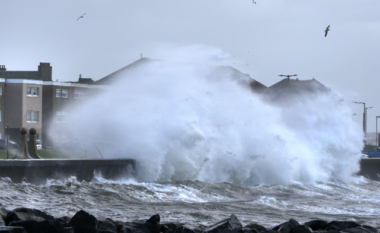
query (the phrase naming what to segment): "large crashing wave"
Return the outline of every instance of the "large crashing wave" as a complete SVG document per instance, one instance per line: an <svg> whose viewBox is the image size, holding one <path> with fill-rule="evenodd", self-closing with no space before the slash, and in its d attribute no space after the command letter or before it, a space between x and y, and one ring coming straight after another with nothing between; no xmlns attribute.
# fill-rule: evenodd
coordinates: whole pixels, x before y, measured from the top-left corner
<svg viewBox="0 0 380 233"><path fill-rule="evenodd" d="M360 151L362 147L362 131L351 119L351 111L331 93L323 93L311 95L299 95L295 98L273 104L263 100L262 95L254 94L247 84L250 80L243 76L237 79L232 68L163 61L150 61L141 66L137 66L117 75L115 84L77 110L79 120L73 127L79 130L81 139L94 142L107 140L112 141L115 146L104 148L109 154L116 154L138 160L137 180L145 182L188 180L200 180L208 182L231 182L248 185L263 184L280 184L296 182L310 183L332 179L347 181L359 168Z"/></svg>

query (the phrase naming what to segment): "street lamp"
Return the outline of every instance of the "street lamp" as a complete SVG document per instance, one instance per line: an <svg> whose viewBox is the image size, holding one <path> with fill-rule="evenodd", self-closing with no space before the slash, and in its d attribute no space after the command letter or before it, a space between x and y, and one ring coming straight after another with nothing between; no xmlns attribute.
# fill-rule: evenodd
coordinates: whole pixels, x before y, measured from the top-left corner
<svg viewBox="0 0 380 233"><path fill-rule="evenodd" d="M365 118L366 113L366 109L365 104L364 102L352 102L358 104L363 104L364 105L363 118L363 131L366 137L366 131L365 120L366 116Z"/></svg>
<svg viewBox="0 0 380 233"><path fill-rule="evenodd" d="M379 146L379 141L377 140L379 140L377 131L378 129L377 123L377 119L380 118L380 116L376 116L376 146Z"/></svg>
<svg viewBox="0 0 380 233"><path fill-rule="evenodd" d="M365 139L366 141L364 142L367 142L367 109L373 108L373 106L365 108Z"/></svg>
<svg viewBox="0 0 380 233"><path fill-rule="evenodd" d="M8 132L9 126L7 123L5 127L6 129L6 139L7 153L7 159L9 159L9 152L8 148L9 142L9 136Z"/></svg>

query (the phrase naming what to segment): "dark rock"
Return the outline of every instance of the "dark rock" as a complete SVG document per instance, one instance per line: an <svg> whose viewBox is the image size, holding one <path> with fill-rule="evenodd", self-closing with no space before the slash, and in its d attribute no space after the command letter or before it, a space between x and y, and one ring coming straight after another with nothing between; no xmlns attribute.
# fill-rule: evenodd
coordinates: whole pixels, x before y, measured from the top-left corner
<svg viewBox="0 0 380 233"><path fill-rule="evenodd" d="M258 232L264 231L267 230L264 226L254 223L250 223L252 224L249 224L245 226L244 227L243 229L244 231L249 230L254 230Z"/></svg>
<svg viewBox="0 0 380 233"><path fill-rule="evenodd" d="M223 220L211 226L204 230L204 232L213 233L228 233L243 232L242 228L242 224L240 222L234 214L233 213L230 217L230 218Z"/></svg>
<svg viewBox="0 0 380 233"><path fill-rule="evenodd" d="M253 228L252 229L246 228L241 229L243 230L243 233L259 233L259 231L258 230Z"/></svg>
<svg viewBox="0 0 380 233"><path fill-rule="evenodd" d="M297 226L301 225L295 220L294 219L290 219L290 220L279 225L273 228L272 230L275 230L281 233L290 233L291 229L296 226Z"/></svg>
<svg viewBox="0 0 380 233"><path fill-rule="evenodd" d="M125 222L120 232L123 233L159 233L160 231L161 225L159 224L153 224L146 222Z"/></svg>
<svg viewBox="0 0 380 233"><path fill-rule="evenodd" d="M265 231L261 231L260 233L280 233L276 230L263 230Z"/></svg>
<svg viewBox="0 0 380 233"><path fill-rule="evenodd" d="M151 216L147 221L143 222L128 222L124 223L122 228L120 232L123 233L159 233L161 229L161 224L159 224L160 220L160 216L158 214Z"/></svg>
<svg viewBox="0 0 380 233"><path fill-rule="evenodd" d="M124 223L120 221L114 221L111 219L107 218L104 220L112 222L116 228L118 233L119 232L120 232L122 228Z"/></svg>
<svg viewBox="0 0 380 233"><path fill-rule="evenodd" d="M5 221L4 221L7 215L10 211L2 207L0 209L0 226L5 226Z"/></svg>
<svg viewBox="0 0 380 233"><path fill-rule="evenodd" d="M290 233L312 233L312 230L308 227L303 225L299 225L299 226L292 227Z"/></svg>
<svg viewBox="0 0 380 233"><path fill-rule="evenodd" d="M149 223L154 224L159 224L160 222L160 216L157 214L152 216L145 222Z"/></svg>
<svg viewBox="0 0 380 233"><path fill-rule="evenodd" d="M181 224L177 223L179 224L168 222L170 223L160 224L163 225L168 228L172 231L175 232L178 227L183 225Z"/></svg>
<svg viewBox="0 0 380 233"><path fill-rule="evenodd" d="M4 226L0 226L0 233L27 233L24 228L20 227Z"/></svg>
<svg viewBox="0 0 380 233"><path fill-rule="evenodd" d="M362 227L368 230L372 233L379 233L378 229L371 226L363 225Z"/></svg>
<svg viewBox="0 0 380 233"><path fill-rule="evenodd" d="M97 219L92 215L82 210L80 210L72 217L69 223L69 226L73 228L75 233L96 233L97 231L96 227L97 225Z"/></svg>
<svg viewBox="0 0 380 233"><path fill-rule="evenodd" d="M184 226L181 226L177 227L177 228L174 233L194 233L197 232L192 229L188 228Z"/></svg>
<svg viewBox="0 0 380 233"><path fill-rule="evenodd" d="M341 230L349 228L354 228L360 226L358 223L351 221L333 221L329 223L326 229L324 230Z"/></svg>
<svg viewBox="0 0 380 233"><path fill-rule="evenodd" d="M165 225L161 225L160 232L165 233L173 233L174 231L172 229Z"/></svg>
<svg viewBox="0 0 380 233"><path fill-rule="evenodd" d="M21 220L19 221L13 221L8 225L11 226L15 226L24 228L26 232L31 233L43 233L47 232L52 233L67 233L66 229L65 229L59 221L55 220L45 220L41 221L31 220Z"/></svg>
<svg viewBox="0 0 380 233"><path fill-rule="evenodd" d="M68 226L70 219L68 216L64 216L64 217L57 218L54 220L56 220L60 222L61 222L61 223L64 227L68 227L69 225Z"/></svg>
<svg viewBox="0 0 380 233"><path fill-rule="evenodd" d="M97 228L99 233L117 233L118 231L116 227L113 222L109 221L105 220L107 221L98 221L98 223Z"/></svg>
<svg viewBox="0 0 380 233"><path fill-rule="evenodd" d="M309 227L314 231L322 230L326 229L326 228L328 225L327 221L323 220L314 220L304 223L305 226Z"/></svg>
<svg viewBox="0 0 380 233"><path fill-rule="evenodd" d="M54 217L51 216L39 210L26 208L18 208L16 209L8 212L4 220L5 221L5 225L9 225L9 223L13 221L28 220L44 221L45 220L54 220Z"/></svg>
<svg viewBox="0 0 380 233"><path fill-rule="evenodd" d="M377 229L373 228L371 230L371 228L359 226L360 227L351 228L347 228L343 230L342 231L342 232L355 233L377 233Z"/></svg>

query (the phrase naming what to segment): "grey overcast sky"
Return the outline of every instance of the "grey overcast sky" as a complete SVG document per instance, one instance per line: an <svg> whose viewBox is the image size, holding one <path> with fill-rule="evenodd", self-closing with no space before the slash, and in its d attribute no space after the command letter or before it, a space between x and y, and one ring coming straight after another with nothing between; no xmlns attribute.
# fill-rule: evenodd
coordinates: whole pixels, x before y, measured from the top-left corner
<svg viewBox="0 0 380 233"><path fill-rule="evenodd" d="M145 57L160 58L157 51L162 44L180 47L199 45L219 49L229 55L229 64L267 86L272 85L281 79L278 74L298 74L299 79L309 79L314 78L342 95L347 102L361 101L375 108L368 110L368 132L375 132L375 116L380 114L379 92L380 76L380 0L255 0L256 4L249 0L70 0L61 1L41 0L0 0L0 64L5 65L8 70L36 70L39 62L50 62L53 67L53 79L61 81L77 81L79 74L97 80L140 58L140 52ZM362 120L363 105L351 104L355 114L354 119L359 125ZM331 24L327 37L324 36L324 29ZM85 13L85 17L76 20Z"/></svg>

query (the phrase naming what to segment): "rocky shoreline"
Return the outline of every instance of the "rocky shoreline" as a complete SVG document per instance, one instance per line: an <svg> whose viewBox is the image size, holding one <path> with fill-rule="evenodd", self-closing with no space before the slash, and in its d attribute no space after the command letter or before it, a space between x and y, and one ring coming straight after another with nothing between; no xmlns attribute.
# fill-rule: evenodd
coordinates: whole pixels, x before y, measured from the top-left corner
<svg viewBox="0 0 380 233"><path fill-rule="evenodd" d="M333 221L329 222L322 220L313 220L302 224L293 219L278 225L272 228L267 228L257 223L253 223L243 226L233 213L229 218L208 226L200 226L197 228L188 228L184 223L161 223L159 214L154 215L145 221L136 221L128 222L114 221L108 218L104 220L99 220L85 211L81 210L71 217L64 217L56 218L39 210L27 208L18 208L11 211L1 208L0 213L1 217L0 222L0 233L310 233L314 232L323 233L379 233L378 228L373 226L361 225L353 221Z"/></svg>

